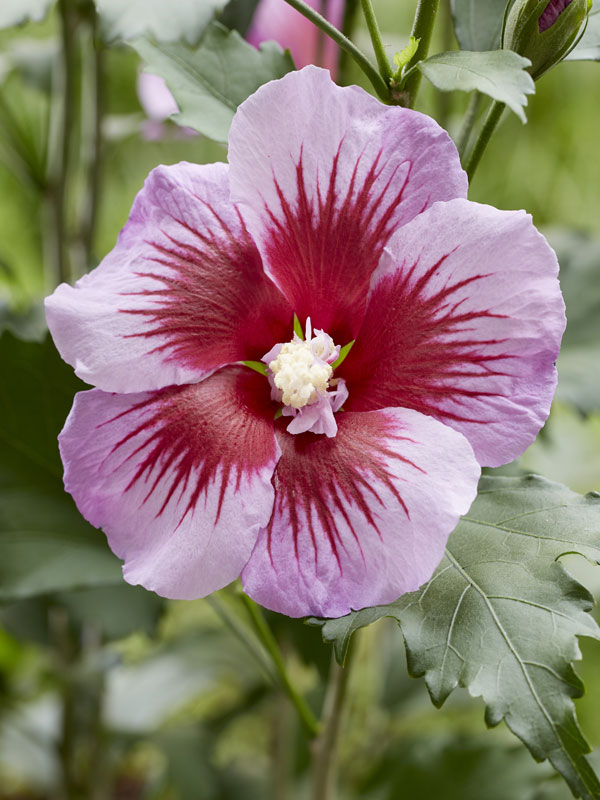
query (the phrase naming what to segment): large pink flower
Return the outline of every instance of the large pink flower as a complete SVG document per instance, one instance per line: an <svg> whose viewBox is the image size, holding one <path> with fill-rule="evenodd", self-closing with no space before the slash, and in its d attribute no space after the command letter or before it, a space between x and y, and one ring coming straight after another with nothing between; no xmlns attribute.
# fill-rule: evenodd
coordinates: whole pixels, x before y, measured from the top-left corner
<svg viewBox="0 0 600 800"><path fill-rule="evenodd" d="M60 352L82 379L98 387L79 394L60 438L66 485L86 519L106 532L113 551L125 561L124 577L168 597L196 599L241 576L246 591L259 603L286 614L336 616L361 607L389 602L427 581L440 559L449 534L474 498L481 464L498 465L516 457L534 438L547 415L556 381L554 364L565 319L555 255L524 213L500 211L465 200L467 182L451 139L430 118L413 111L383 105L358 88L337 88L325 70L309 67L264 86L238 108L229 139L229 164L160 166L150 174L113 251L73 288L63 283L47 301L48 323ZM340 348L354 341L349 354L338 367ZM307 334L293 335L294 312ZM266 375L242 363L261 362Z"/></svg>

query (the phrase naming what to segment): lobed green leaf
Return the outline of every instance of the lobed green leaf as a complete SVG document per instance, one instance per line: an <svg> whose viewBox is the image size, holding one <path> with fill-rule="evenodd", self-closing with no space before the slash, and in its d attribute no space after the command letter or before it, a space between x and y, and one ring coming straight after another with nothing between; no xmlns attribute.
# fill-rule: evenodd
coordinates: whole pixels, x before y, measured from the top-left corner
<svg viewBox="0 0 600 800"><path fill-rule="evenodd" d="M577 637L583 635L600 639L599 630L589 612L593 604L592 596L555 561L563 554L574 552L600 563L600 494L593 493L583 497L563 486L533 475L523 478L484 476L474 504L450 538L446 555L431 580L418 591L406 595L390 605L365 609L336 620L309 620L309 624L321 624L324 639L333 643L338 661L343 661L352 632L384 617L396 618L405 637L410 674L424 677L433 702L439 707L457 686L466 687L473 696L482 696L486 704L486 723L492 727L504 719L537 760L548 759L565 778L575 796L590 800L600 797L600 784L585 756L590 750L576 720L572 698L582 695L583 687L571 664L581 657Z"/></svg>
<svg viewBox="0 0 600 800"><path fill-rule="evenodd" d="M535 93L535 84L525 68L530 65L530 61L509 50L497 50L486 52L461 51L440 53L418 63L418 67L425 77L438 89L444 91L479 91L506 105L525 123L526 119L523 108L527 103L527 94Z"/></svg>
<svg viewBox="0 0 600 800"><path fill-rule="evenodd" d="M273 42L267 42L258 50L243 40L236 31L230 31L218 23L212 23L198 46L193 48L181 43L159 43L144 37L130 42L152 72L164 78L179 106L181 112L172 117L178 124L192 128L216 141L226 141L230 125L237 106L264 83L281 77L295 67L290 55Z"/></svg>

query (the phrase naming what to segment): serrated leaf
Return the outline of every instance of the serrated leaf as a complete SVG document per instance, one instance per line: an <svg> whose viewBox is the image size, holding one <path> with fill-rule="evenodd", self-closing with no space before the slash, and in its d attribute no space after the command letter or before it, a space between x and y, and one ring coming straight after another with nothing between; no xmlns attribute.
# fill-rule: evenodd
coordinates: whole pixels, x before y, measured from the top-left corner
<svg viewBox="0 0 600 800"><path fill-rule="evenodd" d="M500 37L504 13L508 0L451 0L451 8L456 37L461 49L472 51L483 51L494 50L500 46Z"/></svg>
<svg viewBox="0 0 600 800"><path fill-rule="evenodd" d="M198 48L191 48L181 43L159 43L143 38L131 42L152 73L159 75L164 79L179 105L180 112L172 118L181 125L190 127L217 141L226 141L231 121L238 105L263 84L271 80L279 78L294 68L290 55L273 42L267 42L258 50L243 40L236 31L229 31L218 23L212 23Z"/></svg>
<svg viewBox="0 0 600 800"><path fill-rule="evenodd" d="M486 704L486 723L496 725L503 719L539 761L547 758L566 779L574 795L589 800L600 797L600 783L584 755L590 751L577 723L572 698L581 695L583 688L570 662L581 657L576 636L599 637L599 630L589 612L593 602L588 592L569 575L555 559L570 551L600 562L600 494L580 496L565 487L535 476L516 478L484 476L475 503L450 538L447 554L430 581L421 590L404 596L390 605L361 610L337 620L309 621L323 626L323 638L334 643L338 659L342 659L353 631L387 615L398 620L405 638L410 674L424 677L434 704L441 705L456 686L465 686L473 696L482 696Z"/></svg>
<svg viewBox="0 0 600 800"><path fill-rule="evenodd" d="M597 366L600 361L600 283L597 278L600 273L600 240L580 232L567 230L554 230L547 233L550 242L556 251L560 266L561 287L565 298L568 322L557 364L559 377L556 399L569 404L585 414L600 410L600 377Z"/></svg>
<svg viewBox="0 0 600 800"><path fill-rule="evenodd" d="M107 40L120 39L126 40L143 35L148 35L159 41L185 40L193 46L197 43L212 20L225 6L226 0L159 0L94 0L101 19L103 35Z"/></svg>
<svg viewBox="0 0 600 800"><path fill-rule="evenodd" d="M497 50L485 52L473 52L460 50L437 54L417 64L418 68L435 87L443 91L479 91L506 105L525 123L526 119L523 108L527 103L526 95L535 93L534 81L526 70L531 61L509 50Z"/></svg>
<svg viewBox="0 0 600 800"><path fill-rule="evenodd" d="M583 60L596 61L600 61L600 4L599 0L595 0L593 7L589 14L587 27L583 36L577 45L564 60L579 61Z"/></svg>
<svg viewBox="0 0 600 800"><path fill-rule="evenodd" d="M53 0L3 0L0 4L0 29L11 27L28 21L37 22L42 20L46 15Z"/></svg>
<svg viewBox="0 0 600 800"><path fill-rule="evenodd" d="M110 551L102 534L86 523L63 488L62 469L56 439L70 408L75 390L86 388L61 360L49 338L43 343L20 341L7 331L0 338L0 361L3 371L0 396L0 601L7 601L55 590L122 583L120 563Z"/></svg>

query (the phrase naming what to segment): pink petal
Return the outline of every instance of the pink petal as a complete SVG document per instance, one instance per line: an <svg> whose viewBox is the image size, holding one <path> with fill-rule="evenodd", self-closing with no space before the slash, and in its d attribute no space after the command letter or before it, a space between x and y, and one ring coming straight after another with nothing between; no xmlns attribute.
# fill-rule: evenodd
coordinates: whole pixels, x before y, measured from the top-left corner
<svg viewBox="0 0 600 800"><path fill-rule="evenodd" d="M245 591L264 606L293 617L308 615L337 617L363 607L391 602L403 593L414 590L428 580L441 559L448 536L474 499L480 470L467 439L435 420L410 410L391 408L364 414L342 412L338 416L338 435L333 439L306 434L295 436L278 434L282 455L273 477L277 492L272 517L267 528L261 531L254 550L241 576Z"/></svg>
<svg viewBox="0 0 600 800"><path fill-rule="evenodd" d="M197 381L221 366L238 360L257 360L276 342L289 338L291 312L280 292L263 274L260 257L235 207L229 201L226 164L196 165L183 163L153 170L134 203L128 223L122 231L114 249L93 272L83 277L74 287L63 284L46 300L47 320L55 342L61 354L83 380L107 391L132 392Z"/></svg>
<svg viewBox="0 0 600 800"><path fill-rule="evenodd" d="M265 417L260 407L269 409L267 381L243 367L229 367L194 385L132 395L111 395L96 389L79 394L59 440L65 471L65 485L85 518L105 531L113 551L124 560L124 577L129 583L142 585L165 597L187 599L202 597L236 579L248 559L260 528L268 522L273 503L272 473L280 453L273 431L272 416Z"/></svg>
<svg viewBox="0 0 600 800"><path fill-rule="evenodd" d="M334 77L336 77L340 50L337 45L297 11L281 0L261 0L254 15L251 27L246 37L250 43L256 46L267 40L275 40L285 49L289 49L296 65L300 68L312 63L329 69ZM324 3L319 0L307 0L308 4L321 13L340 30L343 23L345 0L328 0Z"/></svg>
<svg viewBox="0 0 600 800"><path fill-rule="evenodd" d="M340 88L333 83L326 71L311 66L264 85L240 106L232 124L229 140L231 198L239 204L265 263L265 268L288 298L302 325L309 315L315 328L323 329L342 345L354 338L363 314L369 279L391 234L436 200L466 196L467 183L454 146L446 132L424 114L397 107L387 107L358 87Z"/></svg>
<svg viewBox="0 0 600 800"><path fill-rule="evenodd" d="M364 411L396 405L434 416L467 436L481 465L498 466L516 458L533 440L548 415L556 384L555 362L565 324L564 307L557 278L558 264L554 253L524 212L503 211L462 200L437 204L405 227L389 244L373 280L368 309L356 343L340 370L348 385L347 410Z"/></svg>

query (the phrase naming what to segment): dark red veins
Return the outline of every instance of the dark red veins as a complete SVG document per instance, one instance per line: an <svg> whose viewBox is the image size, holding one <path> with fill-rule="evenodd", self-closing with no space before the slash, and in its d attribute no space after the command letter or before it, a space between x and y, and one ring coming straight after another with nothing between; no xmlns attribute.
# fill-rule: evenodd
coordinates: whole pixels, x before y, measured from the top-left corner
<svg viewBox="0 0 600 800"><path fill-rule="evenodd" d="M259 254L241 218L236 211L239 224L233 231L215 209L204 203L214 219L214 224L210 230L195 230L180 219L171 218L165 229L143 245L148 268L137 275L152 282L150 286L132 294L148 298L147 308L128 309L124 299L122 313L144 316L149 324L143 331L131 335L147 338L152 352L163 351L166 359L173 359L191 368L210 369L233 361L258 359L277 342L289 338L292 312L281 293L265 275Z"/></svg>
<svg viewBox="0 0 600 800"><path fill-rule="evenodd" d="M227 489L238 491L243 475L252 475L271 461L276 453L268 386L263 377L242 367L228 367L197 384L169 388L156 392L98 428L128 422L131 426L130 432L119 440L111 452L124 455L117 469L126 471L126 492L142 482L146 491L144 503L156 492L162 502L157 515L161 515L170 503L181 504L180 523L207 494L213 484L218 492L217 520Z"/></svg>
<svg viewBox="0 0 600 800"><path fill-rule="evenodd" d="M395 444L409 438L398 435L396 427L382 415L340 413L338 417L338 433L334 439L310 434L290 435L280 429L276 432L282 453L273 477L276 493L273 514L268 530L269 541L268 548L271 555L271 538L275 521L282 521L289 535L298 559L298 533L306 528L310 533L316 563L319 546L328 546L342 568L340 554L345 548L344 536L352 536L360 547L361 543L349 513L351 509L356 509L365 522L378 532L377 509L383 507L383 489L391 493L403 509L408 519L408 511L394 482L389 462L400 461L411 470L422 472L416 465L395 451L400 448Z"/></svg>
<svg viewBox="0 0 600 800"><path fill-rule="evenodd" d="M496 392L489 390L494 377L509 374L510 355L505 352L504 339L487 339L477 334L478 323L486 319L504 319L488 310L468 311L464 309L464 290L486 280L486 274L480 274L461 280L450 280L438 291L429 291L429 283L439 270L443 270L448 254L417 278L413 278L418 262L383 278L374 289L357 341L340 369L340 376L348 380L349 398L345 405L348 410L365 411L394 406L410 408L445 421L475 421L470 413L469 402L476 398L495 396ZM448 400L454 401L452 411L448 407Z"/></svg>
<svg viewBox="0 0 600 800"><path fill-rule="evenodd" d="M384 184L380 178L386 165L381 156L376 159L359 185L357 177L360 161L356 163L347 191L342 193L338 184L338 164L343 146L342 140L334 157L327 185L318 187L316 197L312 197L305 184L302 153L296 166L296 197L292 203L277 184L281 213L268 210L270 219L266 250L269 269L296 312L302 324L311 315L313 327L325 329L337 342L349 342L356 335L364 310L370 277L380 258L383 248L394 229L395 214L410 176L410 164L398 164ZM399 178L398 172L401 168L406 171L405 178Z"/></svg>

